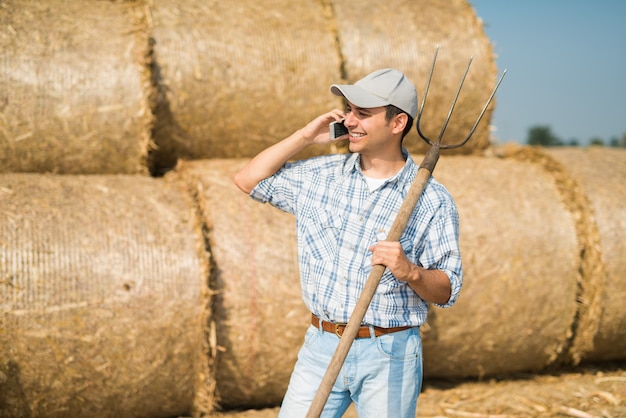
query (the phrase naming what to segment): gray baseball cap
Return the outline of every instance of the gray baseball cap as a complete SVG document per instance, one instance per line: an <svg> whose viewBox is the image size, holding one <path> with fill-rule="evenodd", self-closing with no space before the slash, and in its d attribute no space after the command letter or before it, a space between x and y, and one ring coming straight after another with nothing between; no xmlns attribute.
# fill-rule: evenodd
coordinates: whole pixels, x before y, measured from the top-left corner
<svg viewBox="0 0 626 418"><path fill-rule="evenodd" d="M403 73L395 69L388 68L374 71L358 81L353 85L346 85L334 84L329 88L334 95L345 97L348 101L361 108L370 108L394 105L408 114L415 120L417 113L417 93L414 85L405 77Z"/></svg>

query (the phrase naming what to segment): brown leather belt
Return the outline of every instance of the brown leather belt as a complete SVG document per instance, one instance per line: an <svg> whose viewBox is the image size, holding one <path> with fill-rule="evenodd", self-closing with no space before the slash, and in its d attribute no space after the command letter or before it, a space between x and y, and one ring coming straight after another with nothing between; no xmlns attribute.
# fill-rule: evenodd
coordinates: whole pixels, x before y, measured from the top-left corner
<svg viewBox="0 0 626 418"><path fill-rule="evenodd" d="M324 331L333 333L340 337L342 336L347 324L338 324L322 321L322 328ZM388 328L383 328L374 326L374 332L376 337L383 335L406 330L413 327L409 326L396 327ZM369 338L371 335L369 326L361 326L355 338ZM319 329L320 323L320 319L313 314L311 324Z"/></svg>

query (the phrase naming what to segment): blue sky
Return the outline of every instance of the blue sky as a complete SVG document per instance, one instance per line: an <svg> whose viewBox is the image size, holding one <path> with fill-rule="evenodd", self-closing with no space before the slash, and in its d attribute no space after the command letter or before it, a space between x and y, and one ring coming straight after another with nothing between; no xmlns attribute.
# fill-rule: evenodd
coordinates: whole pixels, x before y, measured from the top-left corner
<svg viewBox="0 0 626 418"><path fill-rule="evenodd" d="M500 143L512 141L526 143L529 128L538 125L549 126L553 134L567 142L575 138L580 145L586 145L591 138L599 137L607 144L612 138L621 138L626 131L626 1L616 0L585 1L579 0L536 0L514 1L492 0L469 0L478 15L484 22L486 34L494 46L499 72L507 68L507 73L496 95L497 102L492 122L496 129L495 135Z"/></svg>

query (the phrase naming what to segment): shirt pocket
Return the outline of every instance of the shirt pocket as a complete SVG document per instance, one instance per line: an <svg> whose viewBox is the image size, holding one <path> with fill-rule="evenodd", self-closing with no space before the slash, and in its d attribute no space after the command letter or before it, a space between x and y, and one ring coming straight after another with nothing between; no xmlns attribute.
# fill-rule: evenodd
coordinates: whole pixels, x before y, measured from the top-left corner
<svg viewBox="0 0 626 418"><path fill-rule="evenodd" d="M334 260L337 254L339 236L343 223L342 217L332 212L318 208L312 208L306 212L303 226L304 240L306 246L306 250L310 253L312 257L318 260Z"/></svg>

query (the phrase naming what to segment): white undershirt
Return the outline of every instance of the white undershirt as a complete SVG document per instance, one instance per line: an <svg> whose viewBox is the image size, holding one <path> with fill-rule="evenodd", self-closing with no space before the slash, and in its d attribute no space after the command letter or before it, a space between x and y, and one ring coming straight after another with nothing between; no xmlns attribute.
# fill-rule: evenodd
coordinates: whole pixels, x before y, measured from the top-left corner
<svg viewBox="0 0 626 418"><path fill-rule="evenodd" d="M384 179L374 178L364 176L368 186L368 189L372 192L376 190L384 184L390 178L382 178Z"/></svg>

